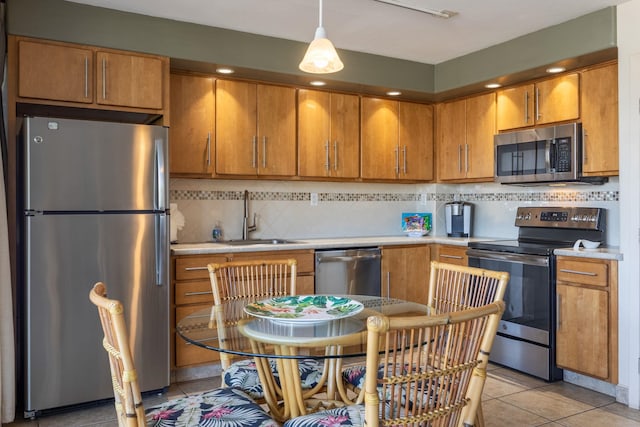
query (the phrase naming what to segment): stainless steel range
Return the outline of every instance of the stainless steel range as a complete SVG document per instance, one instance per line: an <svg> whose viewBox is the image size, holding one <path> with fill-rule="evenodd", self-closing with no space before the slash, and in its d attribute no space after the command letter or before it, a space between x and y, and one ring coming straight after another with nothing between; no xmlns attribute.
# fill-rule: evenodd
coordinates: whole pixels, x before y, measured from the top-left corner
<svg viewBox="0 0 640 427"><path fill-rule="evenodd" d="M490 361L551 381L562 379L562 370L557 367L555 361L556 297L555 287L556 263L553 249L571 247L577 239L586 239L604 243L606 239L605 228L605 209L577 207L519 207L514 224L518 227L518 240L471 242L467 253L470 266L510 272L510 279L504 299L506 307L490 357Z"/></svg>

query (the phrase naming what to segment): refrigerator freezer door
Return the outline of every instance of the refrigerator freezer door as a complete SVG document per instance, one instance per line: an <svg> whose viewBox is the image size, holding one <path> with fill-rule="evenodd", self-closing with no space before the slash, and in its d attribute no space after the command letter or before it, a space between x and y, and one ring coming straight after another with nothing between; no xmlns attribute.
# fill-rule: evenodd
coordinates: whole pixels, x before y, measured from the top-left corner
<svg viewBox="0 0 640 427"><path fill-rule="evenodd" d="M165 127L37 117L25 118L22 135L25 151L25 209L40 211L125 211L131 210L162 211L168 209L167 166L167 131Z"/></svg>
<svg viewBox="0 0 640 427"><path fill-rule="evenodd" d="M138 378L143 391L156 390L169 386L169 291L168 282L158 284L157 279L165 280L168 276L168 252L164 251L156 261L157 240L168 241L166 217L162 214L77 214L73 215L37 215L26 219L26 238L28 239L26 304L25 363L25 413L113 397L108 360L102 345L103 335L96 308L88 299L89 291L98 280L107 284L108 297L120 300L124 306L134 360L137 365ZM161 224L166 228L159 232Z"/></svg>

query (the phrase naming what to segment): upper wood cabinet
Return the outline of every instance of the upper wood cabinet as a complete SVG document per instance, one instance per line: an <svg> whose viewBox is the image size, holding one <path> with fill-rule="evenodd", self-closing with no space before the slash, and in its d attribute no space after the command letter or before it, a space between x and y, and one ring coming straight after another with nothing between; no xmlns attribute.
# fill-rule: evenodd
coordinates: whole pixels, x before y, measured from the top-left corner
<svg viewBox="0 0 640 427"><path fill-rule="evenodd" d="M361 178L366 179L428 181L433 179L433 109L431 105L419 104L374 98L363 97L361 105Z"/></svg>
<svg viewBox="0 0 640 427"><path fill-rule="evenodd" d="M495 127L496 101L494 92L465 99L438 104L436 118L436 134L438 157L438 180L445 181L472 181L493 180L494 174L494 161L493 138L496 132Z"/></svg>
<svg viewBox="0 0 640 427"><path fill-rule="evenodd" d="M296 116L295 89L286 87L225 80L216 80L216 133L215 174L244 175L293 176L296 172Z"/></svg>
<svg viewBox="0 0 640 427"><path fill-rule="evenodd" d="M587 176L609 175L619 175L618 105L617 64L613 63L602 67L590 69L581 73L581 119L583 126L583 174Z"/></svg>
<svg viewBox="0 0 640 427"><path fill-rule="evenodd" d="M81 104L83 108L117 109L128 111L153 111L157 114L162 114L162 110L168 106L166 100L169 90L169 59L164 57L49 41L16 37L18 66L18 77L17 96L19 102L44 103L55 105L66 105Z"/></svg>
<svg viewBox="0 0 640 427"><path fill-rule="evenodd" d="M578 119L580 114L579 106L579 76L577 72L529 84L518 86L497 91L497 130L500 131L536 125L540 125L569 120Z"/></svg>
<svg viewBox="0 0 640 427"><path fill-rule="evenodd" d="M359 96L303 89L298 89L298 175L304 177L358 178L359 174Z"/></svg>
<svg viewBox="0 0 640 427"><path fill-rule="evenodd" d="M214 79L210 77L191 75L171 74L170 88L171 86L170 107L172 117L171 126L169 130L170 166L170 173L203 176L211 176L213 172L214 126L215 110Z"/></svg>

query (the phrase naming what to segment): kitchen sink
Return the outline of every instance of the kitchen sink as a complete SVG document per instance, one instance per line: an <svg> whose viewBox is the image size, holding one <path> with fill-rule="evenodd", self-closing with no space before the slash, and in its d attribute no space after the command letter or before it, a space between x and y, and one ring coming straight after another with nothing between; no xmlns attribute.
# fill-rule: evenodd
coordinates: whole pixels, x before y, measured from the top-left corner
<svg viewBox="0 0 640 427"><path fill-rule="evenodd" d="M298 243L296 241L281 239L250 239L246 240L230 240L222 243L235 246L258 245L261 244L275 245L284 244Z"/></svg>

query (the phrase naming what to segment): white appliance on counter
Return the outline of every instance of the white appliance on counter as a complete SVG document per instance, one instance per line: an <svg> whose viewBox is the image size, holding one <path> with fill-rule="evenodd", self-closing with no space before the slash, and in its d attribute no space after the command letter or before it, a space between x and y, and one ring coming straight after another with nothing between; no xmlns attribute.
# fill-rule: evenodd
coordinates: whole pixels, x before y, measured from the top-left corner
<svg viewBox="0 0 640 427"><path fill-rule="evenodd" d="M89 300L90 289L100 280L107 285L109 297L120 300L124 305L141 391L161 390L170 384L169 329L169 251L167 131L165 127L36 117L24 118L20 137L24 220L20 231L23 299L24 407L25 417L33 417L46 410L114 397L108 360L102 345L103 334L96 308Z"/></svg>

